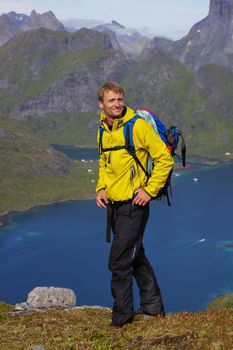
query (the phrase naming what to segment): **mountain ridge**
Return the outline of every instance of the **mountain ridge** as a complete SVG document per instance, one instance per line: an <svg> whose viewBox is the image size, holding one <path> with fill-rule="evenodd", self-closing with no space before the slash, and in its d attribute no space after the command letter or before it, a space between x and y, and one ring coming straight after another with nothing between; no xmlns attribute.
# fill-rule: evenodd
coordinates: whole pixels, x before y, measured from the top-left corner
<svg viewBox="0 0 233 350"><path fill-rule="evenodd" d="M9 40L19 33L23 31L33 30L41 28L44 28L56 31L65 31L65 28L62 23L59 22L56 17L52 11L50 11L40 14L33 10L29 16L24 14L19 14L14 11L8 12L10 13L0 15L0 46L4 45Z"/></svg>
<svg viewBox="0 0 233 350"><path fill-rule="evenodd" d="M196 71L202 66L206 64L218 64L230 69L233 70L233 29L232 25L233 19L233 0L210 0L209 11L208 15L203 19L194 25L186 36L177 41L175 41L159 38L153 38L153 45L161 47L169 52L173 57L178 59L188 67Z"/></svg>
<svg viewBox="0 0 233 350"><path fill-rule="evenodd" d="M25 31L42 28L58 31L63 31L74 32L80 29L85 28L100 31L111 31L116 37L119 42L118 45L129 55L137 55L141 53L142 49L148 45L151 39L143 35L135 29L127 28L113 19L110 23L105 23L95 20L75 20L59 21L51 10L50 11L40 14L33 10L30 15L30 16L12 11L6 14L0 15L0 46L1 46L20 32Z"/></svg>

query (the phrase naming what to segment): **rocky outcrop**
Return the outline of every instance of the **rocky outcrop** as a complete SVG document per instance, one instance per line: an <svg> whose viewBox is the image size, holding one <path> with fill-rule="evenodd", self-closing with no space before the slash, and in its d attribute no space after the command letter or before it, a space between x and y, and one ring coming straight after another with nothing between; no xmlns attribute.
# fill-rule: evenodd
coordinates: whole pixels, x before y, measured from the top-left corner
<svg viewBox="0 0 233 350"><path fill-rule="evenodd" d="M100 24L103 24L103 21L92 19L84 19L74 18L70 18L68 19L62 19L60 20L65 27L66 30L70 32L74 32L82 28L87 28L91 29L96 26Z"/></svg>
<svg viewBox="0 0 233 350"><path fill-rule="evenodd" d="M85 68L76 73L67 75L65 78L56 82L48 89L38 96L26 101L18 108L12 110L10 114L11 118L16 119L41 118L45 118L48 114L53 113L59 114L63 112L70 113L75 112L86 113L91 111L95 108L96 102L93 98L94 93L97 91L98 87L93 74Z"/></svg>
<svg viewBox="0 0 233 350"><path fill-rule="evenodd" d="M79 69L77 73L69 73L62 79L54 82L51 87L44 91L40 94L30 99L28 99L18 107L11 110L8 117L19 120L33 118L44 118L50 114L54 113L58 114L65 113L84 113L93 112L97 106L95 97L102 80L116 80L121 77L128 66L128 64L123 55L117 52L113 52L111 55L98 59L92 69L84 68Z"/></svg>
<svg viewBox="0 0 233 350"><path fill-rule="evenodd" d="M34 9L29 16L23 14L19 14L13 11L8 13L9 14L4 14L0 16L0 46L5 43L17 34L23 31L33 30L43 28L49 29L55 31L65 31L65 27L56 18L52 11L47 12L42 14L38 14Z"/></svg>
<svg viewBox="0 0 233 350"><path fill-rule="evenodd" d="M186 65L196 70L203 65L212 63L222 65L231 69L233 69L233 63L232 59L233 51L233 0L211 0L210 3L209 14L205 19L195 25L190 31L187 37L176 44L184 47L179 57L180 60Z"/></svg>
<svg viewBox="0 0 233 350"><path fill-rule="evenodd" d="M169 52L187 66L197 71L202 66L206 64L218 64L224 66L233 70L233 59L232 61L233 53L233 0L210 0L209 12L206 18L197 23L192 27L187 36L178 41L172 42L165 39L160 40L157 38L154 39L154 45L161 47Z"/></svg>
<svg viewBox="0 0 233 350"><path fill-rule="evenodd" d="M150 39L140 34L137 30L128 28L113 20L111 23L107 23L96 26L92 29L97 30L102 32L105 31L111 31L115 34L121 48L129 57L138 55L142 52L144 48L148 46L150 42Z"/></svg>
<svg viewBox="0 0 233 350"><path fill-rule="evenodd" d="M115 33L109 29L105 29L104 28L103 33L106 33L109 37L111 39L111 43L114 50L121 51L122 51L122 49L118 41L117 37Z"/></svg>
<svg viewBox="0 0 233 350"><path fill-rule="evenodd" d="M38 14L35 10L33 10L30 15L30 27L28 28L23 26L21 29L24 30L33 29L44 28L49 29L55 31L64 31L65 29L62 23L59 22L52 11L49 11L42 14Z"/></svg>
<svg viewBox="0 0 233 350"><path fill-rule="evenodd" d="M96 100L95 98L98 87L104 80L119 80L133 63L128 61L117 43L114 33L109 36L107 32L101 33L93 30L83 29L74 33L70 33L64 32L61 36L55 33L44 29L39 30L30 32L22 33L11 41L11 45L4 58L0 59L0 93L8 90L9 96L22 96L22 103L18 104L13 108L10 105L7 114L13 119L44 118L50 114L71 113L87 113L96 109ZM15 53L18 52L18 59L22 62L20 71L15 75ZM39 86L45 85L41 90L38 90L34 97L32 92L37 81L42 81ZM35 56L30 53L37 52Z"/></svg>
<svg viewBox="0 0 233 350"><path fill-rule="evenodd" d="M16 35L17 31L11 24L9 17L5 14L4 14L0 16L0 46L2 46L4 44L15 35Z"/></svg>

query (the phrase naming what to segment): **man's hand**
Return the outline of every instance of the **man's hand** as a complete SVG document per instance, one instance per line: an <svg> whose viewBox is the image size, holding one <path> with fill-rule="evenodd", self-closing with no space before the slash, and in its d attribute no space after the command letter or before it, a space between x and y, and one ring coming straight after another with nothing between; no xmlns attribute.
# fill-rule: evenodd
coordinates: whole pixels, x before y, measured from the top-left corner
<svg viewBox="0 0 233 350"><path fill-rule="evenodd" d="M108 201L105 190L103 189L99 191L98 192L96 196L96 203L99 208L107 208Z"/></svg>
<svg viewBox="0 0 233 350"><path fill-rule="evenodd" d="M135 197L132 202L132 205L136 204L139 205L144 206L150 201L152 197L142 188L141 188L139 189L138 189Z"/></svg>

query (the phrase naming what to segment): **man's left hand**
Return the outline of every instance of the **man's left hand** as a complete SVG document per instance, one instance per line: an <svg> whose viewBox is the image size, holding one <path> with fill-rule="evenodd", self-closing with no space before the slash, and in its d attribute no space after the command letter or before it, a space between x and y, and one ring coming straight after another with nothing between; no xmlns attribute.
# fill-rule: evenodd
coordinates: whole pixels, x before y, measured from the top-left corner
<svg viewBox="0 0 233 350"><path fill-rule="evenodd" d="M132 202L132 205L136 204L139 205L144 206L150 201L152 197L142 188L141 188L139 189L138 189L135 197Z"/></svg>

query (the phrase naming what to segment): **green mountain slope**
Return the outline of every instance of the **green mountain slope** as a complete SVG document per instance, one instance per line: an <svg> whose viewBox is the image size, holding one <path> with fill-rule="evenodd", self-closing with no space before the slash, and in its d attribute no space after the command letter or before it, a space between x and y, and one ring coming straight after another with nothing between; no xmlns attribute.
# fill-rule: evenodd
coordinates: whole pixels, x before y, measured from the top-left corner
<svg viewBox="0 0 233 350"><path fill-rule="evenodd" d="M23 125L28 132L34 134L41 139L46 140L51 144L69 144L81 146L88 146L97 147L96 133L98 122L98 115L93 120L93 116L97 113L73 113L51 114L46 117L48 118L40 118L23 121L18 122L18 124Z"/></svg>
<svg viewBox="0 0 233 350"><path fill-rule="evenodd" d="M98 86L103 79L115 78L128 67L127 61L122 53L114 50L110 39L107 35L91 30L83 29L74 33L60 32L55 32L44 29L25 32L11 40L0 49L0 112L8 114L15 119L43 117L50 113L73 112L87 112L94 109L96 105L95 97Z"/></svg>
<svg viewBox="0 0 233 350"><path fill-rule="evenodd" d="M21 127L10 121L5 118L0 118L0 213L16 210L21 210L38 204L54 202L71 199L81 199L94 196L94 190L96 174L96 163L86 164L79 162L72 162L63 154L56 151L45 142L29 134ZM91 173L87 171L91 168Z"/></svg>
<svg viewBox="0 0 233 350"><path fill-rule="evenodd" d="M188 153L193 154L217 157L224 157L226 152L232 152L233 146L232 127L233 121L232 117L233 109L231 94L233 87L232 72L223 67L214 65L203 66L200 70L197 75L161 49L156 48L145 58L139 62L137 67L130 71L124 78L122 82L127 89L129 100L133 106L148 106L156 111L158 115L168 125L175 124L183 131L188 147Z"/></svg>

